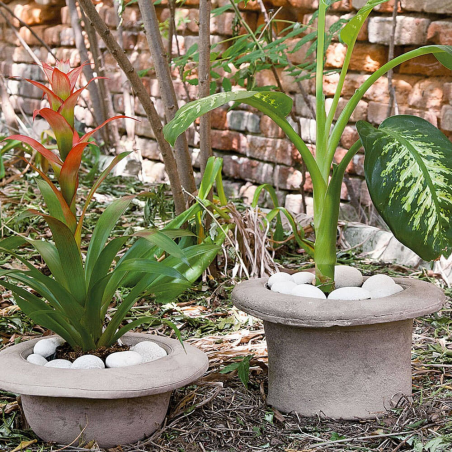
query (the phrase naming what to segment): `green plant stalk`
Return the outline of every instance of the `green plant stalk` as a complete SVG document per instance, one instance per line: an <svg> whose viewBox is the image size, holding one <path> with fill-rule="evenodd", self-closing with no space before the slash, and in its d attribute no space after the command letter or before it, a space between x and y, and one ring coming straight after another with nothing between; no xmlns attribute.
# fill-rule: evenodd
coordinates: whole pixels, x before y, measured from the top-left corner
<svg viewBox="0 0 452 452"><path fill-rule="evenodd" d="M350 99L338 119L331 134L328 146L327 159L331 166L336 150L344 130L354 110L367 91L377 80L388 72L388 71L405 62L416 57L432 53L441 53L440 49L436 52L432 52L430 45L426 48L416 49L399 56L390 61L384 65L368 78Z"/></svg>
<svg viewBox="0 0 452 452"><path fill-rule="evenodd" d="M339 216L341 185L347 166L352 158L362 146L361 141L357 140L352 146L342 160L339 165L334 165L333 172L322 206L321 215L316 232L316 239L314 253L316 283L324 292L331 292L334 288L334 268L336 264L336 248L337 226Z"/></svg>
<svg viewBox="0 0 452 452"><path fill-rule="evenodd" d="M337 87L333 100L332 104L327 117L325 129L325 134L329 135L330 131L337 109L341 94L345 81L352 55L354 47L354 42L353 45L347 47L347 50Z"/></svg>
<svg viewBox="0 0 452 452"><path fill-rule="evenodd" d="M324 0L319 1L319 10L317 26L317 53L316 57L317 61L316 70L316 133L317 137L316 142L316 158L320 171L325 182L327 182L330 171L329 165L325 165L325 159L327 139L328 136L325 130L325 122L326 118L325 105L325 97L323 91L323 75L324 67L325 45L325 36L326 14L327 7Z"/></svg>

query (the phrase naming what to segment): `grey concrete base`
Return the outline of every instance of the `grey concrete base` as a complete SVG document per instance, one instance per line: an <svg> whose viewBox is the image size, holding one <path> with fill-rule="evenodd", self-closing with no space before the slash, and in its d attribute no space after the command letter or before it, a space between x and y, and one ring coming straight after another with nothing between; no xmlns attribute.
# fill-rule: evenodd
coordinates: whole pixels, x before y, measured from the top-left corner
<svg viewBox="0 0 452 452"><path fill-rule="evenodd" d="M0 369L8 369L0 373L0 388L22 395L23 405L26 418L34 432L44 440L66 445L72 443L77 447L79 439L86 442L94 439L99 446L107 448L136 442L153 433L161 424L167 412L171 391L191 383L202 375L208 369L208 360L206 355L195 347L186 344L184 349L178 340L147 334L127 333L122 339L125 344L133 345L144 340L155 342L167 351L167 356L155 361L128 367L101 369L63 369L40 366L29 363L26 359L39 339L32 340L7 348L0 353Z"/></svg>
<svg viewBox="0 0 452 452"><path fill-rule="evenodd" d="M102 447L106 448L133 443L149 436L161 426L167 411L171 392L137 398L119 399L95 399L48 397L22 395L22 403L25 417L35 433L44 441L76 446L95 440Z"/></svg>
<svg viewBox="0 0 452 452"><path fill-rule="evenodd" d="M402 395L411 396L411 346L412 320L397 322L351 327L313 328L290 327L270 322L264 322L269 358L269 381L268 404L285 413L293 411L305 416L321 415L332 418L353 419L373 418L384 415L387 409L393 407Z"/></svg>
<svg viewBox="0 0 452 452"><path fill-rule="evenodd" d="M269 386L268 403L283 412L296 412L305 416L321 415L339 419L373 418L383 415L401 396L411 396L411 350L412 318L440 310L445 300L444 293L432 284L410 279L394 279L405 289L393 296L371 300L352 301L305 298L272 292L266 288L266 278L245 281L236 286L232 294L233 303L240 309L263 320L266 334L269 360Z"/></svg>

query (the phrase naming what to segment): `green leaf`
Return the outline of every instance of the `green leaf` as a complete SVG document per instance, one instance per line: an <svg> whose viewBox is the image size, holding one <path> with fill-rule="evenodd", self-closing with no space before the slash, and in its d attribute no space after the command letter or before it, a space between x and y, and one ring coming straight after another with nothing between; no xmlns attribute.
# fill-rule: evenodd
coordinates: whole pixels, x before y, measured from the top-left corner
<svg viewBox="0 0 452 452"><path fill-rule="evenodd" d="M112 230L121 216L128 207L135 196L132 195L123 197L112 202L106 209L99 218L94 229L89 245L86 258L85 272L87 281L89 282L91 277L94 266L101 252L105 245Z"/></svg>
<svg viewBox="0 0 452 452"><path fill-rule="evenodd" d="M173 268L168 266L163 262L159 262L153 261L149 259L134 259L125 261L116 267L115 272L129 271L143 273L153 273L166 276L177 279L185 279L185 277L178 271Z"/></svg>
<svg viewBox="0 0 452 452"><path fill-rule="evenodd" d="M373 8L379 5L388 1L389 0L368 0L368 1L346 25L345 25L340 34L340 38L346 45L350 46L354 44L361 29L364 23L371 12Z"/></svg>
<svg viewBox="0 0 452 452"><path fill-rule="evenodd" d="M65 224L53 217L46 215L42 215L50 227L60 258L62 270L64 273L68 288L71 293L79 304L83 305L85 300L86 292L86 284L81 255L72 233Z"/></svg>
<svg viewBox="0 0 452 452"><path fill-rule="evenodd" d="M426 120L417 117L404 115L391 117L384 121L378 130L362 120L357 123L357 129L366 152L365 167L365 175L370 194L375 206L398 240L418 254L422 258L428 261L436 259L442 254L449 255L452 249L452 144L444 134Z"/></svg>
<svg viewBox="0 0 452 452"><path fill-rule="evenodd" d="M134 234L134 236L142 237L171 255L175 257L188 264L188 261L184 253L171 238L166 235L164 230L160 231L156 230L143 230L145 231L140 231Z"/></svg>
<svg viewBox="0 0 452 452"><path fill-rule="evenodd" d="M225 92L216 94L188 103L178 110L173 120L168 123L163 129L165 139L173 146L178 136L186 130L199 117L221 106L230 102L243 102L255 107L261 111L270 110L284 118L291 112L293 102L291 98L280 92L233 91L235 92Z"/></svg>
<svg viewBox="0 0 452 452"><path fill-rule="evenodd" d="M348 23L342 30L340 34L340 37L343 42L349 46L354 44L361 29L364 23L371 12L375 7L379 5L388 1L389 0L368 0L367 2Z"/></svg>

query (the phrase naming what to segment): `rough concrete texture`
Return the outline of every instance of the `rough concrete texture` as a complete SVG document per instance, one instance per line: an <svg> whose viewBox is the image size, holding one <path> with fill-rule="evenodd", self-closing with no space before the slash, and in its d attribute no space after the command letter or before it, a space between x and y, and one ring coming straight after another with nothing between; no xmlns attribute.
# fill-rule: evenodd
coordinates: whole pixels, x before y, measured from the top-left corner
<svg viewBox="0 0 452 452"><path fill-rule="evenodd" d="M171 391L192 382L201 376L208 369L208 357L194 346L185 345L185 350L178 340L136 333L128 333L122 339L125 344L134 345L144 340L153 341L165 349L168 355L158 360L131 367L81 370L50 368L31 364L25 360L39 339L29 341L8 348L0 353L0 368L10 370L0 374L0 388L23 395L25 416L32 429L44 440L67 444L71 443L86 425L84 436L86 440L95 439L100 447L111 447L137 441L150 434L158 427L165 416Z"/></svg>
<svg viewBox="0 0 452 452"><path fill-rule="evenodd" d="M307 416L323 415L334 418L352 419L378 417L403 395L411 395L411 348L412 318L439 310L445 299L444 293L434 285L419 281L399 278L394 281L403 286L404 291L389 297L373 300L353 301L303 298L271 292L266 286L266 277L245 282L236 286L232 294L232 299L236 307L264 321L269 357L269 386L268 403L283 412L295 412Z"/></svg>
<svg viewBox="0 0 452 452"><path fill-rule="evenodd" d="M165 417L168 407L171 391L164 393L145 397L105 400L95 399L28 396L22 394L22 403L26 418L35 433L45 441L66 445L72 443L80 434L84 442L95 440L101 448L109 448L138 441L150 435L159 428Z"/></svg>
<svg viewBox="0 0 452 452"><path fill-rule="evenodd" d="M276 293L266 288L267 277L243 282L237 285L232 292L232 299L235 306L252 315L263 320L286 325L310 328L320 327L325 328L339 326L343 327L400 321L410 319L437 311L441 308L445 300L445 296L442 290L431 284L421 281L404 278L395 278L394 281L402 286L404 290L392 296L374 300L334 300L310 298L304 298Z"/></svg>
<svg viewBox="0 0 452 452"><path fill-rule="evenodd" d="M352 327L314 328L300 328L268 322L264 322L269 358L269 383L268 404L285 413L294 412L306 416L322 415L340 419L373 418L384 415L385 411L392 406L391 402L397 402L402 395L411 396L411 345L412 319L396 322Z"/></svg>

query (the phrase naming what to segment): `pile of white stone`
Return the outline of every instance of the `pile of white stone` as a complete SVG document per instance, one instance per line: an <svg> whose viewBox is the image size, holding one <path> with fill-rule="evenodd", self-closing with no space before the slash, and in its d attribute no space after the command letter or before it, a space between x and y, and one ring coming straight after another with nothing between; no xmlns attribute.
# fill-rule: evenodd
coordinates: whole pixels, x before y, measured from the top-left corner
<svg viewBox="0 0 452 452"><path fill-rule="evenodd" d="M329 294L328 299L347 300L361 300L381 298L395 294L404 290L401 286L395 283L391 277L382 274L371 276L364 283L362 273L356 268L348 266L335 266L335 285L336 289ZM326 299L325 293L315 286L315 277L313 273L307 272L299 272L291 275L287 273L280 272L273 275L268 280L267 285L272 291L280 293L303 297Z"/></svg>
<svg viewBox="0 0 452 452"><path fill-rule="evenodd" d="M150 341L139 342L128 351L115 352L107 356L105 362L98 357L90 354L84 355L78 358L74 362L64 359L52 359L55 355L57 347L63 344L65 341L59 337L43 338L35 344L32 354L27 357L27 361L31 363L47 367L75 369L93 369L114 368L130 366L150 362L163 357L168 353L160 346L154 342Z"/></svg>

